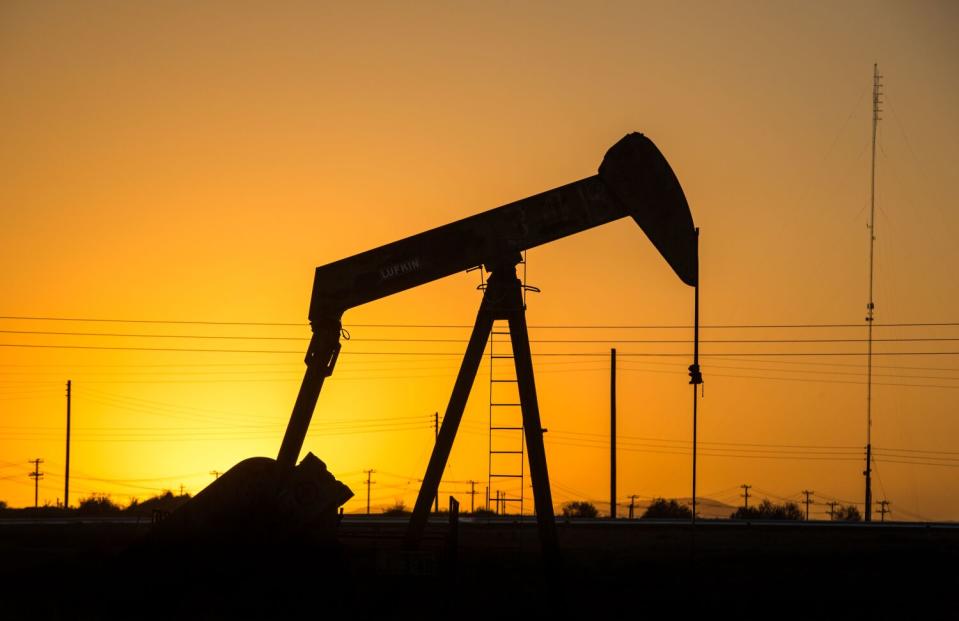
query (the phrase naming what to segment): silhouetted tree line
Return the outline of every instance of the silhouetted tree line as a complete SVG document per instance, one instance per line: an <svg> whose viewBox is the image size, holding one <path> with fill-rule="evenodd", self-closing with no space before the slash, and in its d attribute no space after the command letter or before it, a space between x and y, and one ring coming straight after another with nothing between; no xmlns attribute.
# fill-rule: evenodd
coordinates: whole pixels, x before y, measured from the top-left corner
<svg viewBox="0 0 959 621"><path fill-rule="evenodd" d="M692 515L691 509L673 499L656 498L649 505L641 517L641 519L691 519Z"/></svg>
<svg viewBox="0 0 959 621"><path fill-rule="evenodd" d="M796 503L792 502L786 502L782 504L775 504L767 499L763 499L759 505L747 508L742 506L730 515L732 519L776 520L804 520L804 513Z"/></svg>
<svg viewBox="0 0 959 621"><path fill-rule="evenodd" d="M412 513L406 507L404 502L400 500L395 502L394 505L383 510L383 515L388 516L407 516Z"/></svg>
<svg viewBox="0 0 959 621"><path fill-rule="evenodd" d="M862 520L861 514L857 507L853 505L837 505L834 510L832 520L834 521L857 522Z"/></svg>
<svg viewBox="0 0 959 621"><path fill-rule="evenodd" d="M12 508L4 501L0 500L0 511L6 511L15 513L24 512L39 512L44 515L55 516L67 516L73 514L84 516L116 516L127 514L150 516L156 510L167 513L171 512L192 498L189 494L177 495L168 490L141 502L135 498L125 507L111 499L109 495L104 493L93 493L86 497L80 499L77 505L66 508L59 504L55 506L48 503L35 509L34 507Z"/></svg>
<svg viewBox="0 0 959 621"><path fill-rule="evenodd" d="M101 516L114 515L118 515L123 512L123 508L118 504L114 502L105 494L91 494L89 497L81 498L76 510L77 514L88 516L96 515Z"/></svg>
<svg viewBox="0 0 959 621"><path fill-rule="evenodd" d="M587 518L594 518L598 516L598 510L592 503L585 501L572 501L562 504L562 514L564 517Z"/></svg>
<svg viewBox="0 0 959 621"><path fill-rule="evenodd" d="M105 516L127 514L150 516L155 511L170 513L190 499L190 494L175 495L169 490L141 502L134 498L126 508L110 499L108 495L95 493L80 500L77 508L66 510L62 508L43 506L41 510L74 511L79 515L90 516ZM731 519L761 520L804 520L804 512L797 503L791 502L776 504L765 498L757 505L749 508L741 507L731 514ZM651 502L640 519L691 519L691 509L673 499L656 498ZM592 518L598 517L598 510L592 503L585 501L573 501L562 504L563 517ZM832 516L832 521L858 522L863 519L856 505L835 505ZM400 501L384 510L383 515L401 516L409 515L411 511ZM478 517L493 517L496 513L480 507L472 514ZM0 511L21 511L10 509L5 501L0 500Z"/></svg>

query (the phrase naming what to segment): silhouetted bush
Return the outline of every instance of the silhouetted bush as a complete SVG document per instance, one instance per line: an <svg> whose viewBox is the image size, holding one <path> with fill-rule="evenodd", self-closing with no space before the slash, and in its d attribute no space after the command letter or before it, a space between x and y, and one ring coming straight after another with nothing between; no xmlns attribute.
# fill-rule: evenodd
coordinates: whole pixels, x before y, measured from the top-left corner
<svg viewBox="0 0 959 621"><path fill-rule="evenodd" d="M401 500L395 502L394 505L383 510L383 515L388 516L403 516L410 515L410 511L405 507L405 503Z"/></svg>
<svg viewBox="0 0 959 621"><path fill-rule="evenodd" d="M496 515L494 511L486 508L478 508L471 514L475 517L493 517Z"/></svg>
<svg viewBox="0 0 959 621"><path fill-rule="evenodd" d="M7 503L4 501L0 500L0 511L7 509Z"/></svg>
<svg viewBox="0 0 959 621"><path fill-rule="evenodd" d="M835 509L833 516L833 521L858 522L862 520L861 513L855 505L838 505Z"/></svg>
<svg viewBox="0 0 959 621"><path fill-rule="evenodd" d="M107 494L97 494L95 493L88 497L80 499L77 511L79 515L106 515L119 514L122 510L120 506L112 501Z"/></svg>
<svg viewBox="0 0 959 621"><path fill-rule="evenodd" d="M781 505L773 503L766 498L757 506L746 508L738 508L731 516L732 519L784 520L803 520L804 515L797 504L793 502L787 502Z"/></svg>
<svg viewBox="0 0 959 621"><path fill-rule="evenodd" d="M597 517L598 513L597 509L593 504L586 501L573 501L562 504L562 515L565 517L588 518L593 518Z"/></svg>
<svg viewBox="0 0 959 621"><path fill-rule="evenodd" d="M691 519L692 515L691 508L679 503L674 499L667 500L663 498L656 498L651 503L641 517L641 519Z"/></svg>
<svg viewBox="0 0 959 621"><path fill-rule="evenodd" d="M151 516L154 510L166 513L170 513L178 508L190 499L190 494L176 495L168 490L158 495L150 498L144 501L134 501L124 510L130 513L145 516Z"/></svg>

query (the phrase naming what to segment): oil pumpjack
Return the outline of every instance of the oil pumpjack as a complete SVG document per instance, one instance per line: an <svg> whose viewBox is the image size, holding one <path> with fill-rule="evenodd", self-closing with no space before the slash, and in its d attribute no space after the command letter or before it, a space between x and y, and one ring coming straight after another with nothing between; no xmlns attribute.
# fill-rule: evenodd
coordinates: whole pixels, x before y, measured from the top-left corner
<svg viewBox="0 0 959 621"><path fill-rule="evenodd" d="M696 231L684 193L669 164L653 142L640 133L629 133L607 151L596 175L316 268L309 318L313 334L305 358L306 370L271 476L271 480L280 481L292 477L324 380L332 375L341 349L342 315L351 308L481 265L489 274L480 307L407 530L406 546L414 549L420 540L494 321L507 320L512 343L537 521L545 562L558 557L555 522L521 286L515 270L524 251L631 215L683 283L694 287L699 279ZM233 486L229 471L208 488Z"/></svg>
<svg viewBox="0 0 959 621"><path fill-rule="evenodd" d="M414 509L406 543L415 545L423 529L495 319L507 320L514 353L536 514L542 543L547 554L556 549L554 517L520 281L515 270L523 251L631 215L682 281L694 287L699 276L695 227L681 186L663 155L647 137L633 132L616 143L606 154L597 175L320 267L316 270L309 317L313 333L306 357L306 371L277 459L280 468L292 468L298 458L324 379L332 374L340 351L341 318L345 310L481 265L489 272L488 283Z"/></svg>

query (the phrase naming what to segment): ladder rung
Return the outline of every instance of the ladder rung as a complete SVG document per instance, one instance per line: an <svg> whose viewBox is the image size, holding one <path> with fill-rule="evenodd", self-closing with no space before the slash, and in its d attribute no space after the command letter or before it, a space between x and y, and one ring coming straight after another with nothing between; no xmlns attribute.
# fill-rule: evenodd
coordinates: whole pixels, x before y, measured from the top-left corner
<svg viewBox="0 0 959 621"><path fill-rule="evenodd" d="M523 454L523 451L517 450L491 450L490 453L493 454Z"/></svg>
<svg viewBox="0 0 959 621"><path fill-rule="evenodd" d="M508 335L511 333L507 331L492 331L491 334L496 335Z"/></svg>
<svg viewBox="0 0 959 621"><path fill-rule="evenodd" d="M488 476L491 478L523 478L523 475L517 474L492 474L492 473Z"/></svg>
<svg viewBox="0 0 959 621"><path fill-rule="evenodd" d="M491 408L492 407L520 407L523 405L520 403L490 403Z"/></svg>
<svg viewBox="0 0 959 621"><path fill-rule="evenodd" d="M516 379L491 379L490 381L493 383L516 383L519 381Z"/></svg>
<svg viewBox="0 0 959 621"><path fill-rule="evenodd" d="M523 426L495 426L489 428L492 430L499 430L516 431L523 430Z"/></svg>
<svg viewBox="0 0 959 621"><path fill-rule="evenodd" d="M491 358L498 359L512 359L515 357L512 355L491 355Z"/></svg>

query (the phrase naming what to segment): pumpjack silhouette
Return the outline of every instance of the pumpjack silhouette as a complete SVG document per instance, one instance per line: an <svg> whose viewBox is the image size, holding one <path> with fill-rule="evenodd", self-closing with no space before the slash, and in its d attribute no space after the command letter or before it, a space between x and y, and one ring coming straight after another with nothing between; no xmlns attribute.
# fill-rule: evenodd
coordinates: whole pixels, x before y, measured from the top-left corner
<svg viewBox="0 0 959 621"><path fill-rule="evenodd" d="M325 379L333 374L341 348L342 316L351 308L481 265L489 274L487 285L407 530L406 546L414 549L420 540L494 321L507 320L511 338L541 546L546 563L558 559L559 551L521 284L515 273L524 251L631 215L683 283L694 287L698 280L697 234L684 193L668 162L650 139L636 132L625 136L607 151L596 175L316 268L309 317L313 334L305 358L306 370L277 459L270 469L270 485L283 487L283 481L296 479L297 461ZM207 489L251 488L245 478L253 470L236 466ZM353 493L340 491L333 502L322 503L324 515L347 500ZM275 498L297 498L303 494L276 492ZM303 506L298 513L312 516L316 507ZM285 515L296 516L298 511L285 502ZM226 503L237 494L221 493Z"/></svg>

